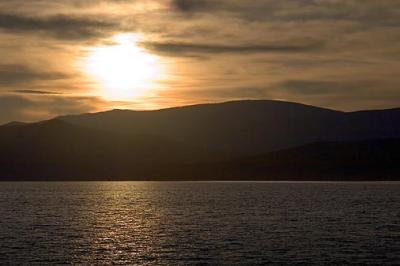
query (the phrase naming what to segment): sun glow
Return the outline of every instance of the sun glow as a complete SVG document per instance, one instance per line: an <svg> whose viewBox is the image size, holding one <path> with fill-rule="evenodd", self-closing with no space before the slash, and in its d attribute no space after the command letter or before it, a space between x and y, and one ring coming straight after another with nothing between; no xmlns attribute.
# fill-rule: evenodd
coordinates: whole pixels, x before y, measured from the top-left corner
<svg viewBox="0 0 400 266"><path fill-rule="evenodd" d="M85 62L85 69L100 83L101 89L100 95L109 100L121 101L131 99L143 95L149 89L155 87L155 82L160 76L161 71L157 56L149 54L137 45L139 39L137 35L129 34L120 34L113 37L113 42L116 44L94 48L91 51Z"/></svg>

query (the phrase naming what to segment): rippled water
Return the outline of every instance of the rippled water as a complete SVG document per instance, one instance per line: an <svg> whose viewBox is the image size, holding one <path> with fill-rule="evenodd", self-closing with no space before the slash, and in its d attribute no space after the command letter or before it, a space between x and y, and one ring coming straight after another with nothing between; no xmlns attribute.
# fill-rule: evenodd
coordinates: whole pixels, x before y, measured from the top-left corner
<svg viewBox="0 0 400 266"><path fill-rule="evenodd" d="M351 263L400 264L400 183L245 183L213 182L207 183L183 182L93 182L77 183L0 183L0 264L11 264L79 263L88 264L142 264L146 265L237 264L253 265L269 263L284 264L304 263L309 264L346 264Z"/></svg>

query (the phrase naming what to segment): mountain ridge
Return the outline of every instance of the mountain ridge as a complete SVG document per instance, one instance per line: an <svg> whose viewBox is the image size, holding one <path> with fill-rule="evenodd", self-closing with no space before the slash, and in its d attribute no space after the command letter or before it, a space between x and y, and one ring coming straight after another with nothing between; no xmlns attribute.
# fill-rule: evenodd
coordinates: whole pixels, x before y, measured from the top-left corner
<svg viewBox="0 0 400 266"><path fill-rule="evenodd" d="M225 173L230 173L249 178L243 171L254 172L249 165L243 164L255 156L269 157L280 151L288 155L291 149L299 149L304 152L304 156L311 156L308 150L303 148L312 143L356 143L353 149L368 150L365 146L372 145L379 139L400 139L400 108L374 111L344 112L288 102L266 100L262 101L245 100L214 104L195 105L151 111L112 111L81 115L63 116L48 120L25 124L15 123L10 125L0 126L0 177L33 176L41 177L64 176L63 170L75 178L108 178L130 176L135 179L148 176L152 178L158 175L177 176L189 175L199 177L202 172L206 176L212 176L214 168L221 172L227 166ZM343 153L343 158L353 158L355 153L336 144L337 154ZM294 162L284 157L283 163L277 171L286 176L294 173L285 173L282 169L289 168ZM322 159L314 161L317 166L327 164ZM390 154L395 151L386 145L386 152ZM269 167L258 165L254 169L266 169ZM243 165L242 169L236 168L235 164ZM304 165L313 166L307 161L303 161ZM330 146L324 145L319 149L323 150ZM266 173L257 173L266 178ZM332 173L339 174L332 167Z"/></svg>

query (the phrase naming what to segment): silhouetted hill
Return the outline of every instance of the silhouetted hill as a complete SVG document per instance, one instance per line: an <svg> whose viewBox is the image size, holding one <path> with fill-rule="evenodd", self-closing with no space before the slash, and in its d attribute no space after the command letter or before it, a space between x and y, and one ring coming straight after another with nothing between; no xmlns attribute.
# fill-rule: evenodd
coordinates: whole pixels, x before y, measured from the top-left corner
<svg viewBox="0 0 400 266"><path fill-rule="evenodd" d="M221 179L258 180L360 180L400 180L400 139L382 139L378 140L351 141L335 142L321 142L308 144L300 147L274 152L264 155L257 156L234 160L229 162L199 167L208 171L201 176L206 176L214 173L214 178Z"/></svg>
<svg viewBox="0 0 400 266"><path fill-rule="evenodd" d="M123 135L111 132L79 127L57 119L20 126L5 126L0 129L0 177L6 178L35 179L71 179L99 177L104 178L123 175L129 168L136 167L142 169L144 165L149 167L155 164L187 163L199 158L200 152L195 152L189 147L159 137L134 134L130 135Z"/></svg>
<svg viewBox="0 0 400 266"><path fill-rule="evenodd" d="M233 156L245 156L263 153L297 146L316 141L349 140L369 139L389 137L400 137L400 109L396 109L347 113L294 103L278 101L261 100L259 101L240 101L217 104L207 104L165 109L154 111L137 111L117 110L101 113L62 117L65 121L82 126L127 134L156 134L172 140L197 146L211 153L216 149L229 153Z"/></svg>
<svg viewBox="0 0 400 266"><path fill-rule="evenodd" d="M277 101L269 101L241 101L216 104L209 104L197 105L153 111L137 111L117 110L101 113L63 117L62 119L71 123L92 128L128 134L136 133L145 134L156 134L182 143L195 144L212 154L216 149L225 151L234 156L252 155L279 149L301 145L311 141L327 139L331 132L333 124L340 119L342 113L335 111L299 104Z"/></svg>
<svg viewBox="0 0 400 266"><path fill-rule="evenodd" d="M400 138L400 109L355 112L347 113L299 104L277 101L239 101L217 104L206 104L151 111L139 111L117 110L99 113L59 117L51 120L27 124L14 122L0 127L0 179L58 180L121 179L216 179L253 179L324 178L328 176L333 179L352 178L356 175L381 177L377 173L394 177L394 171L384 174L384 167L396 156L398 141L393 139ZM369 174L374 162L378 162L375 174ZM369 149L377 151L382 147L381 153L368 153Z"/></svg>
<svg viewBox="0 0 400 266"><path fill-rule="evenodd" d="M6 124L0 126L2 127L6 127L21 126L26 125L27 123L15 121L13 121Z"/></svg>
<svg viewBox="0 0 400 266"><path fill-rule="evenodd" d="M363 139L386 138L396 138L400 136L400 109L389 109L385 110L378 110L364 111L345 113L344 117L337 122L338 126L337 131L333 131L332 140L336 135L338 140L352 140Z"/></svg>

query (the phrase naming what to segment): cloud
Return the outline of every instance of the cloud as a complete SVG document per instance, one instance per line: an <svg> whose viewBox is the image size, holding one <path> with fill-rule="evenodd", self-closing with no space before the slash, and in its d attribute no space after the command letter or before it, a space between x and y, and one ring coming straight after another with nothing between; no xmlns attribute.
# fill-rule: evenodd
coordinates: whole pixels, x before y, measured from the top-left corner
<svg viewBox="0 0 400 266"><path fill-rule="evenodd" d="M369 84L365 81L359 82L340 82L336 81L314 80L288 80L283 82L278 86L287 92L294 94L309 95L319 95L334 94L341 93L342 90L347 90L351 89L358 88L362 85Z"/></svg>
<svg viewBox="0 0 400 266"><path fill-rule="evenodd" d="M200 89L200 88L188 90L181 90L172 92L163 92L160 96L168 98L173 97L188 98L192 97L195 98L204 99L207 101L217 100L222 101L236 99L261 99L270 97L267 87L242 87L214 87L206 89Z"/></svg>
<svg viewBox="0 0 400 266"><path fill-rule="evenodd" d="M295 21L299 22L312 21L351 21L364 23L367 25L399 26L400 22L398 10L400 6L399 0L382 0L378 1L374 0L287 0L283 1L269 0L252 0L251 2L239 0L220 0L216 1L208 0L172 0L171 5L173 9L186 13L203 12L213 13L218 15L225 14L251 21Z"/></svg>
<svg viewBox="0 0 400 266"><path fill-rule="evenodd" d="M272 86L268 89L274 94L290 100L299 101L310 104L348 111L362 110L366 108L370 109L396 107L400 107L400 94L399 90L400 82L395 82L387 80L366 79L358 80L321 80L316 79L312 80L287 80Z"/></svg>
<svg viewBox="0 0 400 266"><path fill-rule="evenodd" d="M171 55L200 54L219 54L226 53L235 54L258 53L282 53L305 52L320 50L323 46L323 42L313 42L305 44L274 44L234 45L206 44L187 43L169 42L160 43L154 42L146 42L141 44L146 48L155 52L164 53Z"/></svg>
<svg viewBox="0 0 400 266"><path fill-rule="evenodd" d="M0 125L3 124L13 121L29 121L30 117L26 115L26 111L30 109L34 104L29 100L23 97L11 96L0 96Z"/></svg>
<svg viewBox="0 0 400 266"><path fill-rule="evenodd" d="M394 92L396 92L395 87L398 85L388 83L387 81L382 81L369 79L359 80L318 80L287 80L277 85L278 88L293 95L312 96L347 95L352 94L357 97L376 97L384 91L385 91L384 95L380 95L385 97Z"/></svg>
<svg viewBox="0 0 400 266"><path fill-rule="evenodd" d="M133 106L154 106L161 107L191 103L222 101L233 99L281 99L346 110L371 108L400 105L399 47L400 33L400 0L251 0L83 0L0 0L0 50L3 57L0 66L0 96L6 94L18 98L3 100L0 104L1 109L11 103L21 108L21 113L15 108L9 111L10 117L17 112L22 121L24 113L29 121L68 111L85 111L99 104L113 109L114 103L97 102L94 98L90 100L78 99L74 95L98 95L101 84L92 79L80 65L90 50L98 45L107 45L114 34L122 32L138 34L143 49L150 53L161 55L158 62L165 72L157 82L161 90L148 91L154 98L132 100ZM62 110L56 110L58 104Z"/></svg>
<svg viewBox="0 0 400 266"><path fill-rule="evenodd" d="M67 74L58 72L51 72L32 69L32 68L22 65L6 64L8 65L0 65L0 85L12 86L18 84L42 80L54 80L65 79L69 77Z"/></svg>
<svg viewBox="0 0 400 266"><path fill-rule="evenodd" d="M205 0L172 0L171 3L172 7L177 10L181 12L194 12L208 10L208 9L221 3L221 1L213 1L213 2Z"/></svg>
<svg viewBox="0 0 400 266"><path fill-rule="evenodd" d="M43 96L29 97L13 95L2 95L0 98L0 125L12 121L24 121L26 122L42 120L61 115L76 114L93 111L97 111L103 107L105 103L101 99L94 97L71 97L49 96Z"/></svg>
<svg viewBox="0 0 400 266"><path fill-rule="evenodd" d="M378 1L372 0L324 0L320 1L298 1L297 5L293 4L291 7L287 6L275 18L294 21L346 21L362 23L365 26L400 26L400 22L398 10L400 7L400 2L396 0L382 0Z"/></svg>
<svg viewBox="0 0 400 266"><path fill-rule="evenodd" d="M118 25L109 20L85 17L66 15L57 15L46 17L33 17L14 14L8 14L0 13L0 29L11 32L45 33L59 39L68 40L80 40L97 38L105 35L105 33L115 28Z"/></svg>
<svg viewBox="0 0 400 266"><path fill-rule="evenodd" d="M47 91L35 90L31 90L21 89L19 90L13 90L12 92L19 94L30 94L47 95L60 95L64 93L59 92Z"/></svg>

